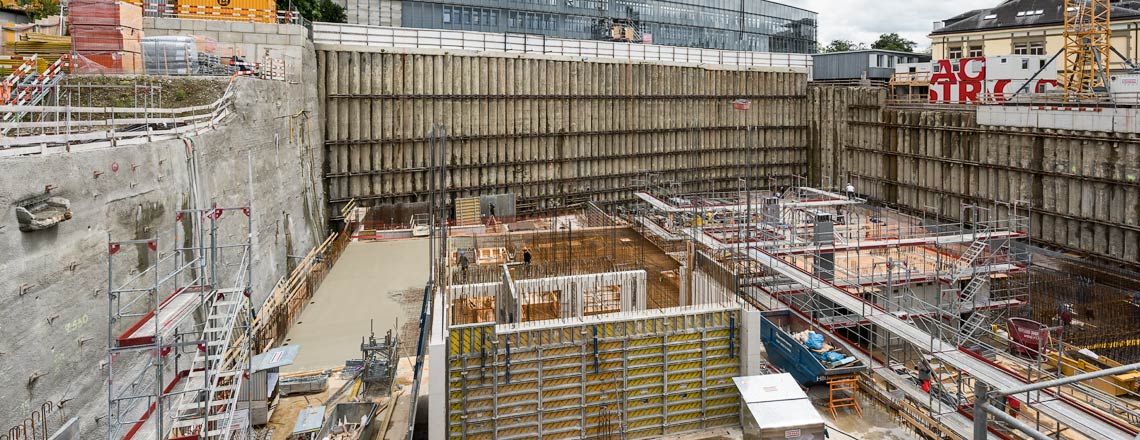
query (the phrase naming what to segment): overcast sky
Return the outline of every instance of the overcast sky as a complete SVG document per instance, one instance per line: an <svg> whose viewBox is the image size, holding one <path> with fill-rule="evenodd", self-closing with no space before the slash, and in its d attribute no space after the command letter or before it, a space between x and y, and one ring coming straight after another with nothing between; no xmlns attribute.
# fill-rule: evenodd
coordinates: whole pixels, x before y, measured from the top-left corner
<svg viewBox="0 0 1140 440"><path fill-rule="evenodd" d="M918 43L919 48L929 47L930 42L927 36L932 29L932 23L975 9L993 7L1001 3L1001 0L967 0L945 1L923 0L774 0L777 2L799 7L819 13L819 42L825 45L835 39L845 39L870 44L875 41L880 34L896 32L909 39Z"/></svg>

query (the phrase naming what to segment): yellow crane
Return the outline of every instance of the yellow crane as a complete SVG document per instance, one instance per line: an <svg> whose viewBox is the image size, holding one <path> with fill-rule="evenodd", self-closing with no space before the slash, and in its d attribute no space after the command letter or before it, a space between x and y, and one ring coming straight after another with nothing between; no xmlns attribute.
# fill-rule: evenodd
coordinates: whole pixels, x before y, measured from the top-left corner
<svg viewBox="0 0 1140 440"><path fill-rule="evenodd" d="M1064 27L1064 69L1061 80L1066 102L1074 102L1097 97L1098 93L1103 93L1108 87L1111 12L1110 0L1065 0Z"/></svg>

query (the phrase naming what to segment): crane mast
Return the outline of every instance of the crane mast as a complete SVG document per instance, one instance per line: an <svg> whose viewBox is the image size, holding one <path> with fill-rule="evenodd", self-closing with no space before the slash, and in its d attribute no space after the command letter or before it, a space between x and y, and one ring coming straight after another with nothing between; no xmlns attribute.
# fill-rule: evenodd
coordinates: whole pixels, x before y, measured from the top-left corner
<svg viewBox="0 0 1140 440"><path fill-rule="evenodd" d="M1110 0L1065 0L1064 29L1064 70L1062 76L1065 102L1075 102L1095 98L1107 90L1108 80L1111 25Z"/></svg>

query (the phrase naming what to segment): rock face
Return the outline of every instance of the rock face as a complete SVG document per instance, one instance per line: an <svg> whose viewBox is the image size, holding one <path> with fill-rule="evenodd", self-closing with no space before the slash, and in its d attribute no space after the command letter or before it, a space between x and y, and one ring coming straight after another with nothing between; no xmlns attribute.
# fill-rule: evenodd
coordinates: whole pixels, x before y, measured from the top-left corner
<svg viewBox="0 0 1140 440"><path fill-rule="evenodd" d="M25 232L33 232L54 227L60 223L73 218L69 200L62 197L37 196L22 202L18 202L15 209L20 231Z"/></svg>

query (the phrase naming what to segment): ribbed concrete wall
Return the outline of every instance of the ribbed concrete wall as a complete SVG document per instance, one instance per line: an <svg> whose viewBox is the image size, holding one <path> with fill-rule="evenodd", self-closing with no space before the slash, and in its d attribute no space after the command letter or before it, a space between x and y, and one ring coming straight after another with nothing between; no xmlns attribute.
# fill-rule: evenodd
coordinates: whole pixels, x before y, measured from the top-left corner
<svg viewBox="0 0 1140 440"><path fill-rule="evenodd" d="M994 207L994 200L1005 203L1024 201L1032 204L1032 238L1041 244L1088 253L1107 261L1137 266L1140 259L1140 140L1135 135L1081 131L1030 129L978 125L973 111L888 110L883 107L885 91L873 89L812 88L810 92L813 132L813 177L833 176L837 181L852 178L859 192L908 208L923 209L957 219L962 202ZM1008 208L998 205L995 214L1004 218Z"/></svg>
<svg viewBox="0 0 1140 440"><path fill-rule="evenodd" d="M566 59L493 56L420 51L414 53L364 52L368 48L319 46L320 85L327 116L325 134L328 157L327 181L330 201L336 208L354 197L366 205L416 201L424 196L429 162L427 134L434 122L446 125L449 133L448 180L454 197L507 192L517 193L519 213L588 200L612 201L629 199L644 171L659 172L662 179L680 182L689 190L735 189L745 161L743 124L756 126L753 161L758 182L766 175L788 176L807 172L806 75L785 70L716 70L693 66L597 62ZM732 102L740 97L753 101L749 112L733 111Z"/></svg>

